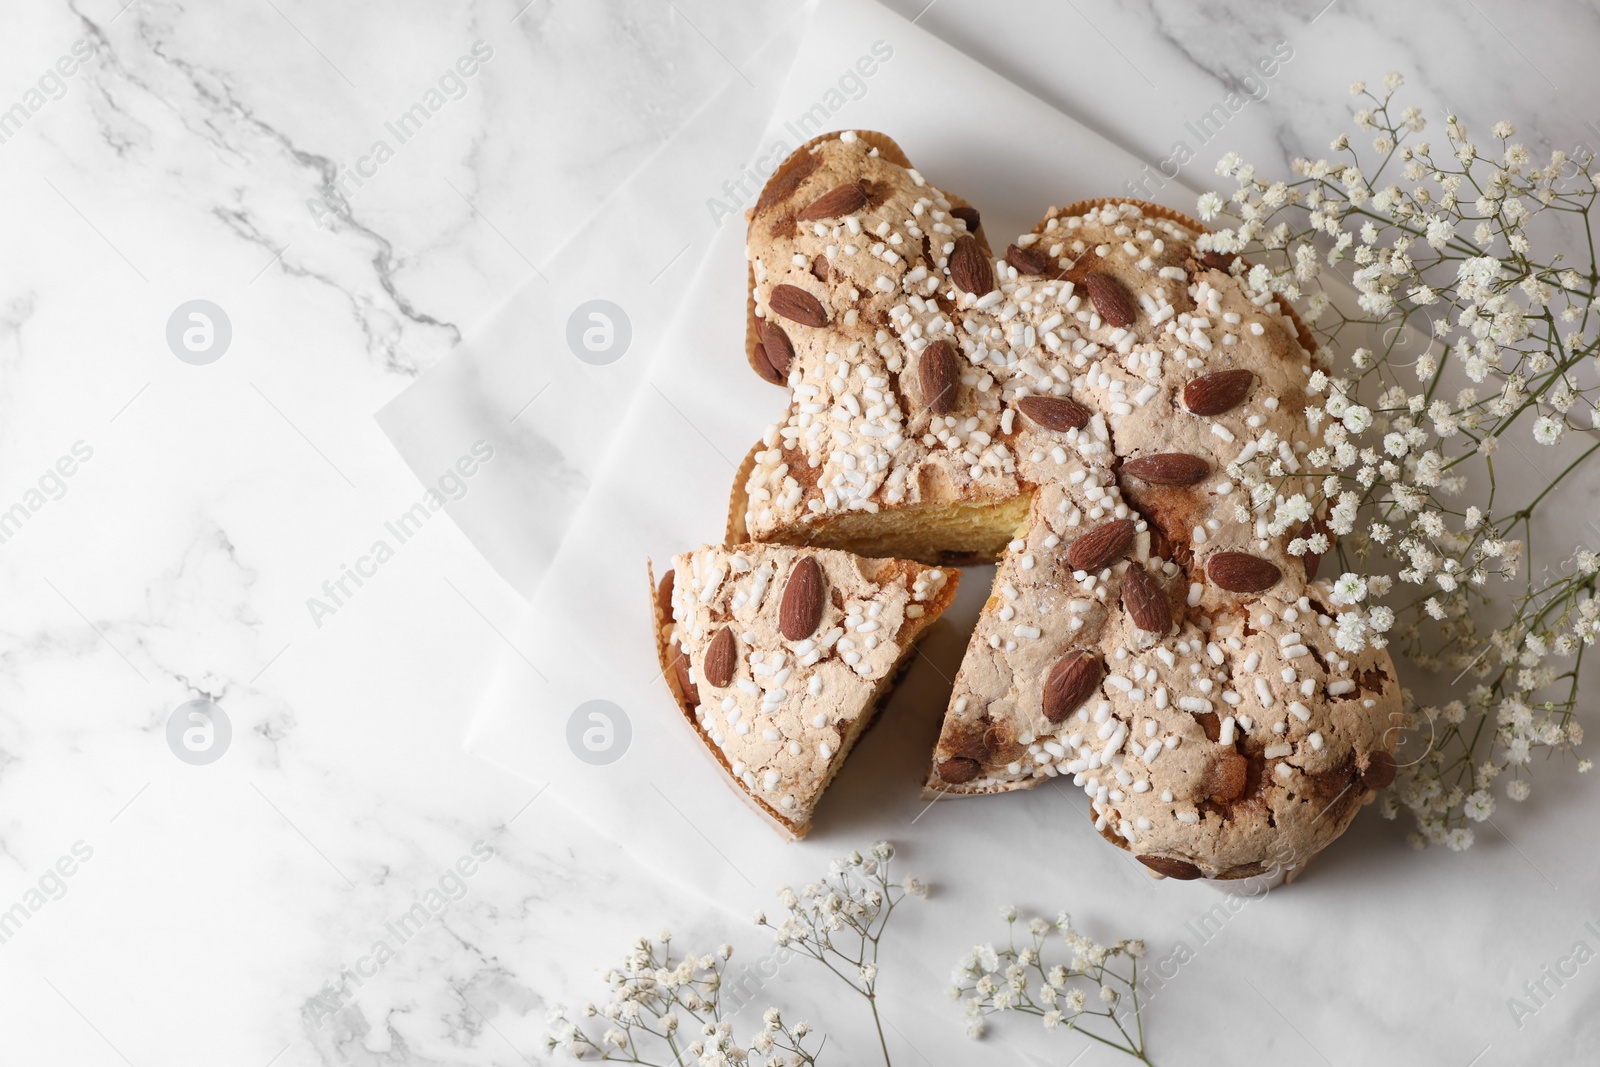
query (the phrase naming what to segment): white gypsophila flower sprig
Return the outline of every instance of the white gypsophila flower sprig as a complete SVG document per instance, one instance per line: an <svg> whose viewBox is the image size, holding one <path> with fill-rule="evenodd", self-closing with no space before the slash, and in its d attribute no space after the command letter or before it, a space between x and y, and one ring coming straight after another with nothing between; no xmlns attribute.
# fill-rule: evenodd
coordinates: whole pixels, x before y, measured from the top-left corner
<svg viewBox="0 0 1600 1067"><path fill-rule="evenodd" d="M777 895L787 915L775 923L758 911L754 922L773 931L777 944L818 962L868 1002L886 1067L891 1063L877 1000L878 960L884 934L895 907L907 896L926 898L929 886L911 876L898 883L891 878L890 868L895 851L890 842L880 841L865 856L857 850L832 862L828 876L797 891L785 885Z"/></svg>
<svg viewBox="0 0 1600 1067"><path fill-rule="evenodd" d="M672 1067L727 1067L732 1064L760 1064L766 1067L797 1067L816 1064L816 1052L804 1044L813 1031L803 1022L788 1025L775 1007L764 1012L761 1028L743 1042L736 1040L732 1023L723 1016L722 991L725 964L734 950L726 944L710 954L674 959L669 950L671 933L663 930L656 940L641 937L623 959L621 966L604 974L612 996L605 1005L587 1004L575 1013L560 1005L549 1011L547 1048L563 1050L575 1058Z"/></svg>
<svg viewBox="0 0 1600 1067"><path fill-rule="evenodd" d="M1067 1029L1150 1064L1144 1044L1137 963L1146 951L1142 940L1124 940L1108 946L1096 942L1074 929L1069 915L1063 911L1053 923L1037 916L1024 924L1029 940L1021 947L1017 946L1017 910L1009 907L1001 910L1008 927L1005 948L981 944L965 955L953 971L950 997L961 1002L970 1037L982 1037L986 1017L1011 1012L1037 1016L1046 1030ZM1046 957L1055 933L1070 952L1070 962L1049 963Z"/></svg>
<svg viewBox="0 0 1600 1067"><path fill-rule="evenodd" d="M725 966L734 949L725 944L711 954L674 959L669 951L670 933L664 930L657 939L641 938L625 956L621 967L605 973L612 997L603 1007L590 1003L575 1013L558 1006L549 1011L549 1049L561 1049L575 1057L663 1067L726 1067L731 1064L759 1064L765 1067L816 1066L825 1037L807 1045L814 1032L805 1022L788 1024L775 1006L764 1011L761 1028L742 1041L736 1038L732 1018L743 1006L739 991L725 986ZM880 841L864 856L857 851L834 861L827 876L798 893L787 887L778 891L789 917L774 925L759 911L754 922L773 930L780 948L814 959L868 1000L886 1066L890 1061L876 998L879 953L892 911L906 896L927 897L928 885L911 876L895 882L889 875L894 846Z"/></svg>
<svg viewBox="0 0 1600 1067"><path fill-rule="evenodd" d="M1419 708L1405 690L1409 740L1403 770L1381 809L1392 818L1403 805L1417 821L1414 843L1470 847L1473 822L1490 818L1497 777L1514 801L1529 795L1528 769L1536 753L1570 752L1583 738L1575 713L1582 656L1600 632L1600 604L1594 597L1600 555L1585 547L1536 559L1531 555L1536 511L1600 450L1600 440L1582 440L1600 424L1594 316L1600 313L1592 213L1598 188L1592 152L1575 159L1558 150L1538 167L1508 121L1495 124L1489 148L1475 144L1454 115L1445 120L1443 147L1420 138L1428 127L1419 109L1393 103L1402 78L1391 74L1380 97L1356 82L1358 134L1334 138L1331 159L1295 160L1292 181L1268 181L1230 152L1216 168L1238 184L1227 198L1208 192L1198 202L1203 219L1226 216L1237 224L1200 238L1201 250L1251 256L1231 268L1264 298L1305 299L1306 320L1323 343L1319 367L1307 380L1307 422L1322 443L1288 458L1272 439L1228 471L1250 495L1240 518L1292 536L1290 553L1318 557L1332 551L1342 572L1333 584L1337 644L1349 652L1392 645L1414 664L1474 679L1459 700ZM1495 456L1503 441L1526 453L1556 457L1560 473L1530 490L1497 481ZM1564 248L1586 255L1586 268L1569 266ZM1370 158L1355 145L1370 136Z"/></svg>

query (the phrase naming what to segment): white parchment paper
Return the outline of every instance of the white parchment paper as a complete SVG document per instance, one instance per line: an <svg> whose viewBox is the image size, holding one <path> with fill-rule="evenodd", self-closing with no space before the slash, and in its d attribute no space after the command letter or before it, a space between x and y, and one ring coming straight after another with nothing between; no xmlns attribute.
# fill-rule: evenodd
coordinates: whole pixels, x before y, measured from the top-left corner
<svg viewBox="0 0 1600 1067"><path fill-rule="evenodd" d="M505 434L517 461L493 468L503 481L455 517L531 604L473 721L465 745L488 761L539 784L655 870L736 914L770 904L773 885L815 876L832 856L885 836L901 844L909 866L940 884L935 901L909 913L891 984L905 1039L928 1062L955 1062L941 1046L964 1040L955 1008L938 1002L950 966L975 938L1003 932L993 909L1008 900L1052 914L1068 907L1101 936L1144 935L1162 980L1154 1009L1163 1063L1216 1062L1244 1049L1275 1052L1289 1062L1470 1062L1488 1046L1560 1053L1600 1041L1594 1012L1600 974L1582 976L1589 992L1555 999L1519 1032L1503 1005L1520 975L1598 938L1572 919L1574 900L1600 883L1597 853L1517 825L1518 845L1499 848L1498 828L1483 827L1484 846L1465 856L1410 851L1399 829L1370 811L1291 888L1229 904L1202 884L1152 883L1133 860L1097 839L1082 794L1054 780L1028 793L923 805L917 794L967 632L988 592L989 568L967 570L961 594L821 804L810 839L787 846L728 792L658 678L645 564L722 537L734 467L784 406L785 394L750 372L743 356L745 300L742 216L713 228L705 203L729 176L768 167L817 130L799 123L825 107L827 128L875 128L891 134L929 180L974 202L997 249L1055 204L1119 192L1141 162L913 25L866 0L824 0L794 39L790 74L768 103L765 132L746 139L739 158L707 130L702 159L669 184L641 181L572 256L590 270L605 257L604 235L646 235L664 263L685 236L657 236L663 196L697 217L704 253L692 275L682 265L656 281L617 276L636 334L660 338L608 368L591 368L571 358L561 335L569 306L594 293L535 282L468 349L385 411L384 424L423 476L492 418L507 420L546 382L553 385ZM962 1062L1015 1062L1021 1048L1065 1063L1060 1051L1021 1019L994 1045L961 1047ZM1576 823L1583 810L1557 783L1546 800ZM1161 199L1180 210L1192 209L1194 190L1171 183ZM601 722L602 752L590 752L581 735ZM848 79L861 57L877 55L872 76ZM750 101L731 91L725 103L744 119Z"/></svg>

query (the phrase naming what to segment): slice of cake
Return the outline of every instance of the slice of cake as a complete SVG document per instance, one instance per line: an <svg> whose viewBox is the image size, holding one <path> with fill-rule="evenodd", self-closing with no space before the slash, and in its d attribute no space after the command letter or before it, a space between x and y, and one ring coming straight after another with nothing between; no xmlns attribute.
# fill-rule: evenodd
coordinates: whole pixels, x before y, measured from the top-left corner
<svg viewBox="0 0 1600 1067"><path fill-rule="evenodd" d="M657 643L663 672L686 717L738 791L785 835L795 840L808 833L815 804L869 724L923 632L953 601L959 573L899 559L865 558L846 552L768 544L710 545L677 557L656 590Z"/></svg>

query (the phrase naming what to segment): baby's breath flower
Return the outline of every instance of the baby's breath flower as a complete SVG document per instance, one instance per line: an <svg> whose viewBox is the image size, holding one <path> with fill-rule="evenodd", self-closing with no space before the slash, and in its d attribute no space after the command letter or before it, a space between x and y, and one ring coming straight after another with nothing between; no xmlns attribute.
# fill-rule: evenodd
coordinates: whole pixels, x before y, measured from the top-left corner
<svg viewBox="0 0 1600 1067"><path fill-rule="evenodd" d="M1494 809L1494 797L1485 790L1478 790L1469 795L1463 803L1463 809L1466 816L1472 820L1481 822L1489 818Z"/></svg>
<svg viewBox="0 0 1600 1067"><path fill-rule="evenodd" d="M1366 646L1367 623L1358 612L1344 612L1337 616L1334 635L1336 645L1342 650L1354 653L1362 651Z"/></svg>
<svg viewBox="0 0 1600 1067"><path fill-rule="evenodd" d="M1600 177L1588 152L1570 168L1566 153L1553 152L1548 167L1536 166L1510 121L1494 124L1492 148L1482 152L1455 115L1445 119L1446 144L1438 150L1411 136L1426 128L1421 109L1393 101L1404 80L1390 73L1379 96L1357 81L1351 94L1369 98L1352 118L1379 157L1368 162L1345 133L1331 140L1337 160L1295 160L1291 180L1275 181L1230 153L1218 168L1239 182L1232 195L1205 194L1200 211L1231 216L1207 241L1211 250L1251 254L1246 283L1260 293L1307 300L1307 320L1326 346L1306 384L1305 439L1294 441L1294 463L1268 430L1251 445L1255 460L1228 464L1226 474L1239 490L1232 509L1241 523L1263 523L1293 557L1338 553L1343 566L1324 596L1337 613L1330 633L1342 653L1395 646L1419 669L1448 669L1472 681L1471 699L1422 710L1437 732L1418 740L1382 810L1390 816L1407 807L1416 819L1415 842L1464 849L1494 806L1487 785L1507 769L1507 796L1527 797L1529 770L1542 750L1569 751L1581 741L1575 685L1583 653L1600 639L1600 551L1557 547L1560 568L1529 553L1513 535L1527 515L1510 496L1553 498L1550 483L1512 484L1502 477L1493 508L1480 496L1488 480L1468 476L1493 461L1506 434L1528 433L1542 447L1562 446L1567 426L1600 428L1600 387L1579 363L1600 365L1600 346L1578 328L1600 304L1585 288L1600 271L1594 259L1575 265L1560 251L1536 252L1530 222L1552 205L1588 213ZM1323 284L1323 266L1344 264L1357 292L1353 303ZM1473 382L1450 397L1439 384L1452 374ZM1385 603L1397 580L1417 591L1395 605ZM1093 944L1074 941L1077 966L1093 960ZM1553 479L1558 483L1589 464L1579 460Z"/></svg>
<svg viewBox="0 0 1600 1067"><path fill-rule="evenodd" d="M661 930L656 939L638 938L624 957L623 966L603 973L613 997L605 1006L586 1005L581 1017L601 1017L612 1024L599 1034L591 1034L569 1019L564 1008L551 1009L549 1047L563 1046L579 1058L641 1062L690 1062L673 1052L681 1048L699 1064L721 1066L755 1062L750 1053L767 1058L759 1062L788 1065L815 1064L817 1050L804 1045L813 1030L806 1023L786 1024L778 1007L763 1011L761 1029L742 1043L735 1039L732 1022L718 1018L723 987L723 967L734 951L725 943L712 952L675 958L670 953L671 931ZM801 955L830 964L827 973L846 980L852 989L868 1001L876 1021L877 954L893 907L923 884L892 881L888 869L894 848L880 841L867 857L855 851L830 864L828 878L806 885L800 893L783 886L777 893L788 915L775 928L759 910L754 916L756 924L773 929L776 942ZM700 1041L651 1050L645 1045L679 1040L686 1024L682 1011L700 1019ZM975 959L969 959L957 982L969 981ZM846 947L847 929L857 936L857 944ZM849 961L848 971L837 965Z"/></svg>
<svg viewBox="0 0 1600 1067"><path fill-rule="evenodd" d="M1033 939L1032 945L980 946L963 958L954 971L952 997L961 1000L970 1035L979 1033L984 1016L1008 1012L1036 1015L1050 1031L1064 1027L1081 1030L1144 1061L1139 988L1133 962L1145 955L1144 941L1124 940L1109 946L1099 944L1074 930L1069 913L1061 912L1053 924L1041 917L1029 917L1024 926ZM1058 936L1071 955L1071 964L1049 963L1043 958ZM1087 1000L1090 989L1107 1011L1087 1012ZM1015 908L1005 907L1000 916L1011 928L1018 918Z"/></svg>
<svg viewBox="0 0 1600 1067"><path fill-rule="evenodd" d="M1333 583L1333 599L1335 603L1349 605L1356 604L1365 599L1368 591L1368 585L1362 577L1352 572L1345 572Z"/></svg>

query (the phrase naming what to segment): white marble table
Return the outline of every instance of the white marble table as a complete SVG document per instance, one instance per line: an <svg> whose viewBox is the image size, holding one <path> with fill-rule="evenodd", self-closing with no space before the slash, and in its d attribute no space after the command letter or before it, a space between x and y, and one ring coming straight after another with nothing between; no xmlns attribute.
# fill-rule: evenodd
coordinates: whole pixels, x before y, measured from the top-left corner
<svg viewBox="0 0 1600 1067"><path fill-rule="evenodd" d="M504 1064L541 1061L547 1004L600 996L599 974L635 935L670 923L683 940L736 940L745 959L764 950L740 917L768 900L766 887L720 907L660 885L561 803L457 751L466 719L520 602L446 518L431 518L400 540L386 532L423 494L371 417L526 279L796 11L776 0L480 0L459 4L77 0L20 4L0 36L0 183L0 511L23 504L0 545L0 910L33 898L0 943L0 1062L99 1064ZM1536 150L1597 142L1594 8L1311 0L1294 5L892 0L891 7L1157 166L1257 61L1285 41L1293 59L1217 138L1266 165L1318 150L1348 114L1346 83L1403 68L1425 100L1479 128L1512 116ZM1245 993L1175 994L1152 1015L1158 1063L1233 1061L1252 1049L1311 1064L1337 1031L1369 1032L1368 1063L1416 1032L1437 1034L1438 1063L1513 1064L1596 1043L1600 972L1585 971L1520 1034L1507 1027L1502 999L1454 1005L1446 989L1385 988L1382 965L1338 950L1264 978L1327 990L1329 1017L1287 1019ZM1484 869L1559 866L1563 839L1531 810L1467 858L1404 853L1396 828L1363 818L1360 847L1394 852L1442 909ZM1461 910L1473 923L1454 944L1408 946L1488 969L1507 997L1568 946L1515 940L1523 908L1569 908L1579 937L1584 886ZM924 849L909 866L947 887L906 933L1018 897L1046 905L1054 887L995 885ZM962 1046L948 1005L910 1002L906 1062L1002 1062L998 1046ZM216 762L193 766L168 747L169 717L189 700L211 700L226 711L232 740ZM203 366L174 356L168 318L196 298L220 306L232 328L226 352ZM429 926L399 942L388 927L474 847L483 859ZM1547 812L1593 804L1570 782L1539 797ZM1136 906L1099 927L1138 933ZM366 960L382 938L398 951L376 971ZM1213 147L1183 174L1202 185Z"/></svg>

